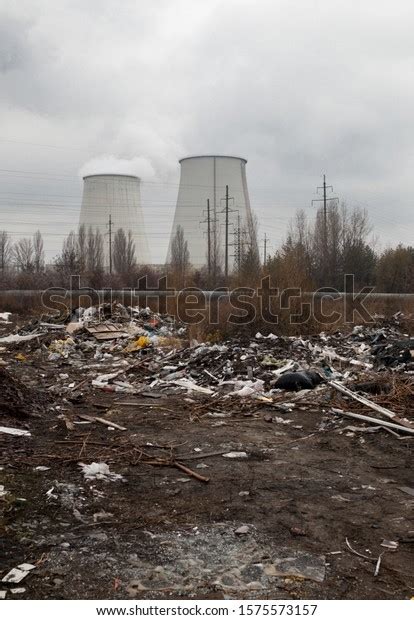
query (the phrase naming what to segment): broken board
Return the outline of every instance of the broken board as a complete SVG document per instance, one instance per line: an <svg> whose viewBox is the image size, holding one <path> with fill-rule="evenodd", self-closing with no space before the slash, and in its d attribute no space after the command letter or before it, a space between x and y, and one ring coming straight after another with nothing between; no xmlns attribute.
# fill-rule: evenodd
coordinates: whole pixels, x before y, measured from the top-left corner
<svg viewBox="0 0 414 620"><path fill-rule="evenodd" d="M126 337L129 335L123 331L120 331L115 325L102 323L97 325L91 326L86 327L86 331L92 335L98 340L107 340L114 339L122 337Z"/></svg>

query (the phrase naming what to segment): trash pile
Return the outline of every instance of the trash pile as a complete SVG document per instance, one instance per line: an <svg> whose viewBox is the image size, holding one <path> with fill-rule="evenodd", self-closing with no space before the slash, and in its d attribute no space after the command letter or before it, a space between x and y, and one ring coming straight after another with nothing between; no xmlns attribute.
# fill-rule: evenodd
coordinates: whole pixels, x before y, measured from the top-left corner
<svg viewBox="0 0 414 620"><path fill-rule="evenodd" d="M52 316L50 321L31 321L16 332L0 339L3 349L17 351L16 360L40 359L65 370L57 375L56 384L50 387L51 394L64 396L73 402L89 390L135 394L196 397L253 399L276 404L283 409L286 392L293 392L289 400L326 404L328 390L354 406L373 409L383 417L392 419L404 414L414 389L414 339L400 331L400 313L391 320L378 319L376 326L357 325L348 335L342 332L323 333L307 338L257 334L252 338L237 338L213 344L189 340L186 327L176 322L173 317L152 312L149 308L127 307L115 302L97 307L77 308L66 325L55 324ZM71 377L72 372L80 371L82 376L80 383ZM390 411L383 405L388 402L396 405L397 412ZM377 395L378 407L367 399ZM343 413L337 406L332 412Z"/></svg>
<svg viewBox="0 0 414 620"><path fill-rule="evenodd" d="M70 595L79 586L78 573L94 592L108 583L88 564L98 556L115 581L112 596L118 597L118 577L128 595L194 591L194 582L231 593L271 592L273 587L304 587L309 598L321 592L304 583L326 584L340 598L339 584L349 584L356 557L372 564L372 577L393 575L393 554L413 540L408 516L414 492L407 471L408 451L414 432L414 339L401 328L401 315L345 331L325 332L304 338L262 333L202 342L192 339L189 330L170 316L118 304L76 309L68 321L59 324L53 316L21 323L5 321L0 342L0 453L0 498L12 543L1 579L0 598L25 595L40 588L43 596L52 596L55 586ZM363 500L370 510L360 511ZM15 553L14 535L20 546Z"/></svg>

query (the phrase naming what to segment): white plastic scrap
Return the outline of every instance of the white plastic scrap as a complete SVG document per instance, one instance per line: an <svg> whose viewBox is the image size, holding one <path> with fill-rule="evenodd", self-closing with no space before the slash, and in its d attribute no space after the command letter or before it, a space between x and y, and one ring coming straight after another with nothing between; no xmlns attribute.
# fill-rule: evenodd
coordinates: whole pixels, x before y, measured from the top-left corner
<svg viewBox="0 0 414 620"><path fill-rule="evenodd" d="M86 309L82 308L79 309L79 320L84 323L90 322L97 312L97 308L93 306L87 308Z"/></svg>
<svg viewBox="0 0 414 620"><path fill-rule="evenodd" d="M14 334L0 338L0 343L10 344L13 343L27 341L37 338L37 337L42 334L38 333L35 333L23 336L22 336L18 334Z"/></svg>
<svg viewBox="0 0 414 620"><path fill-rule="evenodd" d="M283 366L279 368L272 371L272 372L275 376L279 376L286 372L286 371L290 370L295 367L295 362L291 360L288 362Z"/></svg>
<svg viewBox="0 0 414 620"><path fill-rule="evenodd" d="M92 380L92 385L95 387L106 390L116 392L123 392L134 393L135 389L131 383L120 381L114 381L113 385L108 382L120 375L120 371L115 371L117 372L97 376L96 378Z"/></svg>
<svg viewBox="0 0 414 620"><path fill-rule="evenodd" d="M214 393L213 390L198 385L194 382L189 379L184 377L180 379L172 381L172 383L178 386L186 388L189 390L198 392L210 395Z"/></svg>
<svg viewBox="0 0 414 620"><path fill-rule="evenodd" d="M4 600L6 599L7 591L5 590L0 590L0 600Z"/></svg>
<svg viewBox="0 0 414 620"><path fill-rule="evenodd" d="M18 436L31 436L30 432L26 430L9 427L0 426L0 433L1 433Z"/></svg>
<svg viewBox="0 0 414 620"><path fill-rule="evenodd" d="M10 323L9 318L12 314L11 312L4 312L0 313L0 321L8 323Z"/></svg>
<svg viewBox="0 0 414 620"><path fill-rule="evenodd" d="M225 458L237 459L238 458L246 458L248 457L247 453L242 451L239 452L235 451L231 451L233 452L226 453L222 455Z"/></svg>
<svg viewBox="0 0 414 620"><path fill-rule="evenodd" d="M255 336L256 339L264 339L277 340L278 338L278 336L272 333L270 333L266 336L264 336L259 332L257 332Z"/></svg>
<svg viewBox="0 0 414 620"><path fill-rule="evenodd" d="M118 371L113 373L105 374L97 376L96 378L92 380L92 384L94 387L103 388L107 387L110 380L118 376L119 375Z"/></svg>
<svg viewBox="0 0 414 620"><path fill-rule="evenodd" d="M235 395L243 397L250 396L256 393L263 391L264 381L260 379L254 381L249 380L245 381L236 381L235 386L234 384L235 389L228 395Z"/></svg>
<svg viewBox="0 0 414 620"><path fill-rule="evenodd" d="M90 464L79 463L79 465L82 469L84 476L86 480L98 480L111 481L124 480L122 475L110 472L109 467L106 463L100 463L94 462Z"/></svg>
<svg viewBox="0 0 414 620"><path fill-rule="evenodd" d="M250 530L249 526L245 525L243 525L236 529L234 532L236 535L243 535L248 534Z"/></svg>
<svg viewBox="0 0 414 620"><path fill-rule="evenodd" d="M36 568L34 565L27 563L23 563L12 569L2 578L2 582L15 583L19 583L28 575L30 571Z"/></svg>

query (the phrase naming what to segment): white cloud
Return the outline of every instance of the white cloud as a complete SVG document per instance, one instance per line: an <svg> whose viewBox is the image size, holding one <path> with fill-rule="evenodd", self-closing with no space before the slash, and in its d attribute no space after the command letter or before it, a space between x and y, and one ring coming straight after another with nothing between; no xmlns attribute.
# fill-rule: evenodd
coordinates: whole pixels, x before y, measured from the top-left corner
<svg viewBox="0 0 414 620"><path fill-rule="evenodd" d="M150 162L143 157L137 157L129 159L122 159L112 155L106 155L94 158L85 163L80 170L79 173L81 177L96 174L127 174L140 177L150 178L154 176L154 170Z"/></svg>

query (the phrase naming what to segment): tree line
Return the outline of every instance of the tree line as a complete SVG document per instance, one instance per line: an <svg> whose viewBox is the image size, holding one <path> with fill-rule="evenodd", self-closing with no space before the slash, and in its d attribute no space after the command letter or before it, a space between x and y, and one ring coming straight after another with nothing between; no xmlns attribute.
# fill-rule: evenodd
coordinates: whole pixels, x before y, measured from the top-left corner
<svg viewBox="0 0 414 620"><path fill-rule="evenodd" d="M170 284L177 287L192 286L209 289L219 286L256 286L264 275L270 275L273 282L281 288L298 287L310 291L327 286L342 291L345 274L354 274L356 287L374 286L378 292L414 293L414 247L399 245L382 250L376 249L377 245L366 210L359 208L350 208L343 203L330 206L325 218L323 209L318 210L315 219L311 220L304 211L299 211L289 225L285 240L277 251L261 265L257 243L257 225L254 221L248 236L241 235L242 242L236 250L233 268L228 278L224 278L221 247L214 247L214 256L209 269L207 265L198 269L193 268L187 241L182 227L178 226L172 239L168 264L159 268L137 264L136 249L132 233L119 228L114 233L111 247L112 261L112 274L108 274L108 243L99 230L82 226L65 236L60 253L49 265L45 264L44 244L40 230L31 237L22 238L13 243L7 231L0 231L0 287L5 288L46 288L50 286L69 286L70 275L81 275L83 285L99 288L105 286L119 287L136 286L138 277L148 275L150 283L163 275L168 275Z"/></svg>

